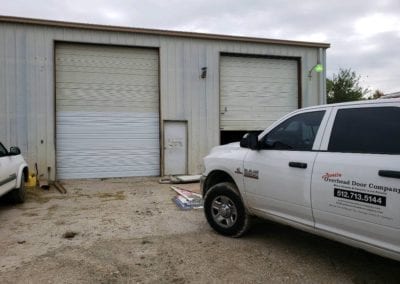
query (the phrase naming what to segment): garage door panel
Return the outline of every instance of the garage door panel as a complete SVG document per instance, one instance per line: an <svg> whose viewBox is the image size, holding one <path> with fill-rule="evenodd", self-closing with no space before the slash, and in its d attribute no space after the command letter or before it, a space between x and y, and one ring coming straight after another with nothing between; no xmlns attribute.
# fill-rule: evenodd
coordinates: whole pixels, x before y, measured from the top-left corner
<svg viewBox="0 0 400 284"><path fill-rule="evenodd" d="M157 137L157 133L156 133L158 129L155 127L149 127L148 128L146 124L138 123L135 125L129 125L130 130L128 133L126 130L126 126L118 124L114 126L115 125L107 125L107 127L100 125L87 125L87 127L84 125L66 125L69 127L64 127L59 131L58 135L62 136L63 135L69 137L72 135L86 135L84 134L90 135L94 134L103 135L102 137L105 137L105 135L124 135L128 136L132 135L134 137L139 137L134 135L138 134L143 135L147 135L151 134L152 136ZM103 127L103 130L100 132L95 129L99 127Z"/></svg>
<svg viewBox="0 0 400 284"><path fill-rule="evenodd" d="M265 79L263 78L278 79L296 79L297 75L297 72L291 72L289 73L284 70L276 68L270 68L270 66L268 66L268 70L257 68L250 70L249 68L246 70L241 69L243 68L238 68L233 70L227 69L222 71L226 71L223 76L223 79L228 80L230 80L233 76L237 76L246 79L242 81L248 81L249 79L253 79L258 81L263 80ZM248 71L244 76L243 71ZM280 78L276 76L278 76L283 76ZM298 70L293 70L296 71Z"/></svg>
<svg viewBox="0 0 400 284"><path fill-rule="evenodd" d="M293 60L276 59L255 57L221 56L220 69L221 69L220 82L220 127L224 130L246 131L253 130L263 130L278 118L298 108L298 80L297 61Z"/></svg>
<svg viewBox="0 0 400 284"><path fill-rule="evenodd" d="M270 106L288 107L292 108L297 106L297 100L292 97L290 93L286 93L276 92L276 94L280 95L276 98L270 97L265 97L254 94L248 93L246 97L246 95L237 95L232 98L226 97L229 101L229 109L227 105L224 108L231 110L238 106L266 107ZM230 94L235 94L234 92ZM246 102L243 101L246 100Z"/></svg>
<svg viewBox="0 0 400 284"><path fill-rule="evenodd" d="M155 148L159 148L158 141L158 136L151 134L143 135L138 135L133 138L119 138L119 135L109 138L98 138L101 136L96 137L88 135L87 136L81 135L73 135L77 138L70 138L71 135L59 136L64 138L63 141L58 144L58 150L61 151L67 150L82 149L88 147L91 149L119 149L123 150L125 149L128 154L131 151L130 148L135 147L135 148L144 149L150 147Z"/></svg>
<svg viewBox="0 0 400 284"><path fill-rule="evenodd" d="M103 111L105 107L106 108L110 111L113 112L124 112L131 109L131 107L127 106L115 106L111 107L111 106L106 107L100 106L95 106L87 105L83 107L85 107L85 111L97 113ZM76 111L77 107L75 106L71 106L67 105L62 108L66 111L72 111L70 112ZM149 112L153 110L153 108L149 108L139 107L139 106L134 110L138 111L140 110L144 112Z"/></svg>
<svg viewBox="0 0 400 284"><path fill-rule="evenodd" d="M79 149L65 149L62 151L57 151L57 157L70 157L72 154L80 157L87 156L85 157L94 156L107 156L105 157L122 156L127 155L126 149L114 149L110 147L109 149L102 148L101 154L96 147L92 147L90 150L86 149L81 150ZM152 147L154 148L147 147L146 152L140 147L136 147L138 148L132 149L129 153L129 155L134 155L141 156L149 154L154 155L158 155L159 149L158 151L158 147Z"/></svg>
<svg viewBox="0 0 400 284"><path fill-rule="evenodd" d="M160 171L159 113L158 60L158 54L157 50L113 47L103 47L69 44L61 44L56 47L56 96L57 144L56 148L57 164L57 177L61 179L136 176L158 176Z"/></svg>
<svg viewBox="0 0 400 284"><path fill-rule="evenodd" d="M239 93L245 95L248 93L255 92L257 93L252 95L265 96L265 93L272 92L290 92L293 97L293 93L297 91L297 86L293 86L293 83L287 82L282 82L277 81L272 83L271 81L269 85L265 85L265 82L259 83L261 84L235 82L231 83L227 82L225 84L221 84L221 88L224 90L224 94L222 96L226 96L231 94L232 92Z"/></svg>
<svg viewBox="0 0 400 284"><path fill-rule="evenodd" d="M69 179L70 175L74 177L74 179L85 178L104 178L115 177L113 178L132 176L155 176L159 175L159 168L157 165L151 166L146 166L142 165L139 170L136 166L124 167L122 166L110 168L111 167L93 167L89 168L85 167L65 168L60 168L63 174L57 178L62 179Z"/></svg>
<svg viewBox="0 0 400 284"><path fill-rule="evenodd" d="M104 108L113 107L123 107L132 109L136 109L138 111L149 108L152 109L156 108L158 106L158 102L151 101L147 101L142 98L138 101L130 100L113 100L111 101L106 98L100 98L102 99L92 100L90 107L100 107ZM58 100L58 105L69 106L71 107L74 106L80 107L79 106L86 108L87 104L83 101L78 99L73 99L71 100Z"/></svg>
<svg viewBox="0 0 400 284"><path fill-rule="evenodd" d="M115 74L131 76L140 75L153 76L157 76L157 74L154 74L154 70L147 68L139 68L139 66L137 66L133 71L132 68L136 66L134 66L125 68L111 68L107 66L101 67L96 67L96 68L84 66L84 67L80 66L76 66L72 65L73 66L57 66L56 71L70 72L73 73L77 72L84 73L103 73L107 72L109 74ZM157 68L154 66L149 66L155 68Z"/></svg>
<svg viewBox="0 0 400 284"><path fill-rule="evenodd" d="M250 108L249 108L245 106L240 106L232 107L228 111L224 113L224 117L229 119L230 120L244 120L241 117L245 116L249 111L254 112L251 118L247 119L251 121L253 117L261 119L268 119L275 116L276 113L286 113L291 110L292 110L294 106L293 107L287 106L289 107L281 107L277 108L276 106L254 106Z"/></svg>
<svg viewBox="0 0 400 284"><path fill-rule="evenodd" d="M91 90L69 89L64 89L60 91L61 96L69 98L66 100L62 99L58 99L58 103L62 105L67 105L68 101L73 101L80 102L85 101L85 99L97 102L97 101L106 100L108 101L107 97L110 95L114 98L116 102L137 102L158 104L157 98L154 98L154 92L136 92L132 95L132 91L125 91L103 90Z"/></svg>
<svg viewBox="0 0 400 284"><path fill-rule="evenodd" d="M128 172L133 173L138 172L142 174L141 176L148 176L147 171L154 173L160 169L156 163L152 165L147 163L142 164L138 170L137 166L132 163L128 166L121 165L110 167L105 164L104 166L91 167L79 166L64 168L60 167L65 174L69 175L73 174L78 176L78 178L87 178L112 177L127 177L123 172ZM114 175L108 175L108 173L114 173Z"/></svg>
<svg viewBox="0 0 400 284"><path fill-rule="evenodd" d="M279 84L292 86L293 82L293 78L274 78L264 77L264 79L256 81L252 81L252 79L246 80L247 79L243 77L236 80L232 78L222 81L221 82L221 87L227 88L232 87L240 87L247 88L256 86L259 87L276 87L272 84L276 83L280 83ZM262 83L262 85L256 84L258 83Z"/></svg>
<svg viewBox="0 0 400 284"><path fill-rule="evenodd" d="M105 113L91 112L80 112L76 111L74 112L57 112L57 120L61 123L77 124L86 123L95 123L104 124L102 123L116 124L120 125L126 123L134 123L138 124L142 123L155 122L159 120L159 114L155 112L109 112ZM154 127L157 125L151 125L148 127Z"/></svg>
<svg viewBox="0 0 400 284"><path fill-rule="evenodd" d="M150 92L154 94L154 92L158 92L158 84L150 85L139 84L133 85L127 84L123 85L117 84L104 84L104 82L100 83L90 83L86 82L82 83L75 82L71 83L65 82L56 82L56 88L60 90L69 89L86 90L105 91L109 90L110 91L131 91L134 93L131 95L135 95L135 92L143 91L144 92Z"/></svg>
<svg viewBox="0 0 400 284"><path fill-rule="evenodd" d="M231 126L242 121L256 122L260 121L260 123L263 123L263 120L269 121L271 120L275 120L285 115L285 111L271 111L266 115L253 116L252 119L244 120L239 118L240 116L244 116L246 113L246 111L238 111L232 115L226 116L229 121Z"/></svg>
<svg viewBox="0 0 400 284"><path fill-rule="evenodd" d="M124 158L115 159L109 156L103 155L104 156L97 155L99 156L80 156L76 158L73 158L69 156L61 156L60 161L64 167L69 168L74 168L77 164L81 167L86 168L98 168L121 167L131 167L139 165L144 166L151 166L151 168L156 169L155 165L158 164L150 165L148 163L148 155L126 155L122 157ZM102 164L104 166L98 166Z"/></svg>
<svg viewBox="0 0 400 284"><path fill-rule="evenodd" d="M64 43L57 46L57 50L58 54L63 55L92 56L98 58L104 57L111 58L121 58L132 59L145 58L151 60L157 60L147 51L150 49L142 48L137 48L133 54L129 48L123 47L113 46L111 50L109 46L92 45L82 44L68 43Z"/></svg>
<svg viewBox="0 0 400 284"><path fill-rule="evenodd" d="M109 73L105 76L100 76L101 72L91 72L93 73L80 72L60 72L56 77L56 83L67 83L71 82L82 83L104 83L105 78L111 84L121 84L134 85L138 84L145 85L156 86L158 77L154 75L145 75L139 74L135 75L119 74L115 74Z"/></svg>
<svg viewBox="0 0 400 284"><path fill-rule="evenodd" d="M128 67L129 68L133 67L136 69L140 69L140 66L149 66L146 69L154 70L159 61L146 51L145 51L148 56L143 55L133 56L114 56L115 52L115 48L112 53L104 53L100 52L96 53L85 53L73 54L66 52L57 52L62 57L58 57L56 61L60 67L65 66L71 65L87 67L108 67L118 65L118 67L124 68Z"/></svg>

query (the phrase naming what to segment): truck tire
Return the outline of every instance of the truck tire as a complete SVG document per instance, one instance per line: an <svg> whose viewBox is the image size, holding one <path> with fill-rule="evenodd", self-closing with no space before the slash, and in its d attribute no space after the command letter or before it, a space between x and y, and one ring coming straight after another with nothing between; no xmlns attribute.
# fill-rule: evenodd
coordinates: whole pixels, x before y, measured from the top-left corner
<svg viewBox="0 0 400 284"><path fill-rule="evenodd" d="M20 186L16 188L10 192L9 198L12 203L23 203L25 200L25 178L24 173L22 173L21 178L21 182Z"/></svg>
<svg viewBox="0 0 400 284"><path fill-rule="evenodd" d="M223 182L215 185L210 188L205 195L204 200L204 210L207 221L214 230L225 236L238 237L242 236L247 230L250 224L250 217L238 193L238 190L234 184L229 182Z"/></svg>

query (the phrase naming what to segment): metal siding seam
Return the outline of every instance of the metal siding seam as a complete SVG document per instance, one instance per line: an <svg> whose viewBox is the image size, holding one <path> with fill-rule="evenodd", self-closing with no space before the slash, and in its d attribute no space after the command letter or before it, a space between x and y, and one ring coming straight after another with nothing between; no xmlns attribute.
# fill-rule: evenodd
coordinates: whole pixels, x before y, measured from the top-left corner
<svg viewBox="0 0 400 284"><path fill-rule="evenodd" d="M0 103L0 124L4 127L0 127L0 141L6 144L7 140L7 126L8 122L7 103L7 93L5 89L6 85L6 55L7 41L5 40L6 36L6 28L1 26L0 27L0 101L3 103Z"/></svg>

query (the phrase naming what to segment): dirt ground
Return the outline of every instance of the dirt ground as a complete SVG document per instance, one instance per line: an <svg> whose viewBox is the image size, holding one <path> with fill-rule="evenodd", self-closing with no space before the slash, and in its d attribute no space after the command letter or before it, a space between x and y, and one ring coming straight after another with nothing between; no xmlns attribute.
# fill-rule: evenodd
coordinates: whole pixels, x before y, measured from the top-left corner
<svg viewBox="0 0 400 284"><path fill-rule="evenodd" d="M258 221L247 235L239 239L228 238L215 234L206 223L202 210L180 211L171 200L175 194L166 184L157 184L157 179L119 179L72 181L63 182L69 193L63 196L54 189L47 192L37 189L29 191L26 203L19 205L0 204L0 283L217 283L297 283L400 283L400 263L274 223Z"/></svg>

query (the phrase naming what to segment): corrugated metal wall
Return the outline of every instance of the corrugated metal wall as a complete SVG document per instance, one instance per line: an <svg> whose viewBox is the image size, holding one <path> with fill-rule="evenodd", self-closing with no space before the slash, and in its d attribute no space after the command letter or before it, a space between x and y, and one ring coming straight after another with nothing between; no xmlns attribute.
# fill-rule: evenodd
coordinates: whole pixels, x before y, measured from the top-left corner
<svg viewBox="0 0 400 284"><path fill-rule="evenodd" d="M161 125L163 120L188 120L188 142L189 152L188 160L189 174L199 173L202 169L202 159L212 147L219 144L219 63L220 53L254 54L280 56L301 57L302 107L324 103L318 91L323 81L318 79L319 75L315 74L310 81L307 72L316 64L319 52L318 48L216 40L196 39L156 35L135 34L122 32L97 31L0 22L0 139L6 146L19 145L31 168L38 162L39 172L47 172L47 168L51 167L51 178L55 177L55 89L54 50L56 41L159 48L160 56L160 87ZM200 79L200 73L201 67L207 67L207 79ZM322 63L325 59L325 50L323 50Z"/></svg>

